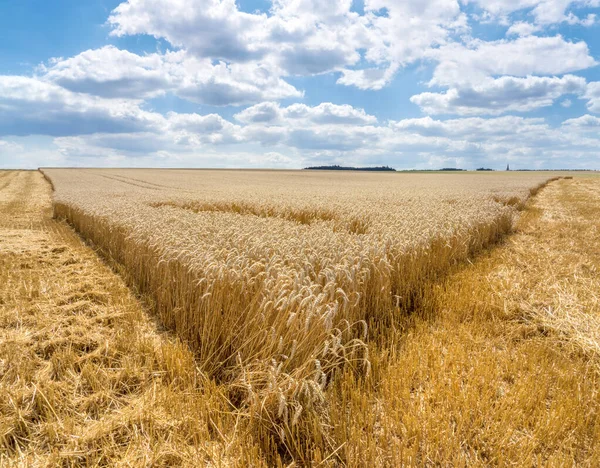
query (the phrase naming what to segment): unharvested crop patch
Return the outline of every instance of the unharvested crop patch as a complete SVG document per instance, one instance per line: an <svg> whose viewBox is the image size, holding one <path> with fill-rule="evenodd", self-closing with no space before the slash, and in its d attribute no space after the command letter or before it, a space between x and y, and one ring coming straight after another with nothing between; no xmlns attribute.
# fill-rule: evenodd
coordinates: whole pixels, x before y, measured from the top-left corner
<svg viewBox="0 0 600 468"><path fill-rule="evenodd" d="M194 351L201 370L208 378L227 386L229 399L254 427L252 431L266 454L274 459L282 455L304 463L317 460L340 461L340 448L329 422L330 406L325 393L338 374L349 372L361 380L369 375L373 365L366 342L393 329L397 317L426 306L430 285L444 276L449 268L510 233L518 208L550 178L545 174L446 174L424 175L275 172L144 170L52 170L44 171L55 187L55 215L67 219L83 236L102 249L105 255L120 265L130 284L151 297L163 325L175 331Z"/></svg>

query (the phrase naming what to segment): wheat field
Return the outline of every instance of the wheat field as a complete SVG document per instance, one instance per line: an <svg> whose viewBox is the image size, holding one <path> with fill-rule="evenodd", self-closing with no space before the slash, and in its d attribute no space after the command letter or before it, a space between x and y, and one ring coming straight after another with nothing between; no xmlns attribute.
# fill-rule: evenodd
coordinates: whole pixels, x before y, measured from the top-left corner
<svg viewBox="0 0 600 468"><path fill-rule="evenodd" d="M280 465L319 466L477 465L591 463L596 455L596 331L585 319L596 316L597 301L588 297L597 281L593 254L553 258L555 264L578 257L589 273L585 283L559 280L570 275L569 266L557 271L543 266L544 252L560 252L560 244L541 249L557 237L537 239L539 233L559 230L546 218L561 215L569 226L592 224L596 212L589 201L599 194L597 178L548 173L387 174L283 171L245 171L46 169L34 175L43 201L33 207L33 217L52 232L72 226L129 287L102 294L94 307L106 307L119 297L127 297L127 320L110 319L110 330L86 322L95 341L122 351L115 358L93 361L83 372L72 355L59 379L68 389L42 407L60 428L54 440L38 428L35 418L15 426L19 407L14 398L2 406L3 445L11 462L60 460L64 464L147 466L165 465L266 466ZM82 371L97 401L69 414L69 393L79 393ZM28 395L33 388L15 377L1 381L14 395ZM524 401L536 382L547 387L545 400ZM11 175L0 178L0 198L16 187ZM134 423L118 427L114 418L135 412ZM540 432L545 416L566 423ZM99 437L85 427L91 417L104 429ZM555 292L531 299L531 291L544 291L549 284L557 284ZM120 369L115 377L94 380L93 374L113 375L105 369ZM12 217L20 211L12 201L5 204ZM528 275L517 268L536 264L538 269ZM119 384L125 367L132 384ZM542 208L535 207L550 193L555 197ZM577 202L588 210L575 219ZM553 303L572 298L566 310ZM96 448L87 455L81 438ZM51 366L64 365L49 352ZM82 298L58 301L63 308ZM531 370L536 366L545 371L543 378Z"/></svg>

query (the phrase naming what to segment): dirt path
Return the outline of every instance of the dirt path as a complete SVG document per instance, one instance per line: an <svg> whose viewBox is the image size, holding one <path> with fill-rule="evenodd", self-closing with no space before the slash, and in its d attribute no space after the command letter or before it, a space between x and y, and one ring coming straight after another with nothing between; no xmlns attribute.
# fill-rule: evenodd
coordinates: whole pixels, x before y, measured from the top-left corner
<svg viewBox="0 0 600 468"><path fill-rule="evenodd" d="M543 329L546 333L560 340L563 346L574 348L585 354L600 368L600 274L600 177L588 177L561 181L548 187L536 199L529 213L529 219L525 218L517 235L511 239L510 248L505 253L504 268L498 272L515 285L502 299L507 315L513 319L520 318Z"/></svg>
<svg viewBox="0 0 600 468"><path fill-rule="evenodd" d="M229 441L219 434L232 432L218 419L212 420L207 408L215 412L226 409L217 392L205 397L190 353L157 329L121 280L64 224L51 219L51 188L39 172L0 172L0 465L47 466L104 465L123 464L131 466L198 465L229 460L224 448ZM228 454L239 448L229 443Z"/></svg>

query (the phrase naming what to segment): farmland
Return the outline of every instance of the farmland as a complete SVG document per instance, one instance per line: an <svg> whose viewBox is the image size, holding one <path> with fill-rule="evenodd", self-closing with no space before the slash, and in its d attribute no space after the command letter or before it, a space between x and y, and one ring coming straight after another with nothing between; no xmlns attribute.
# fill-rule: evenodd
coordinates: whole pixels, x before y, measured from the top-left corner
<svg viewBox="0 0 600 468"><path fill-rule="evenodd" d="M597 298L591 293L597 285L597 223L599 183L594 176L548 182L561 173L421 174L311 173L291 171L237 171L46 169L41 173L3 173L0 180L4 235L3 272L10 271L7 284L27 284L32 274L60 262L55 278L73 277L52 288L36 277L38 292L12 296L3 288L3 320L8 324L16 307L28 311L30 331L13 324L5 343L28 339L32 348L18 359L36 363L27 377L3 373L2 384L11 396L2 403L3 445L14 461L52 452L67 463L215 464L232 465L312 464L385 466L392 464L485 464L594 461L597 436ZM46 342L62 329L71 331L42 354L36 350L42 340L34 329L46 330ZM26 254L39 259L33 269L16 268ZM47 308L35 307L39 294L57 296ZM107 262L111 270L61 220L65 220ZM575 234L565 255L563 246L566 225ZM22 405L36 401L30 412L44 411L27 421ZM543 399L531 398L533 387L545 392ZM134 413L123 427L114 418ZM75 276L90 270L87 282Z"/></svg>

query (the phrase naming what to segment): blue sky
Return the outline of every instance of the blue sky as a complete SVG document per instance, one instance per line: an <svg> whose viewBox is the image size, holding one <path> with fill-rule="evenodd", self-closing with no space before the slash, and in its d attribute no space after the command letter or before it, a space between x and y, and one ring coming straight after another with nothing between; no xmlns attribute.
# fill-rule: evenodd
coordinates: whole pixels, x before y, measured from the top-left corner
<svg viewBox="0 0 600 468"><path fill-rule="evenodd" d="M60 1L6 0L0 4L0 167L77 166L251 167L297 168L315 164L389 165L399 168L474 167L581 168L600 168L600 0L333 0L327 3L314 0L116 0Z"/></svg>

